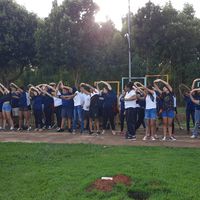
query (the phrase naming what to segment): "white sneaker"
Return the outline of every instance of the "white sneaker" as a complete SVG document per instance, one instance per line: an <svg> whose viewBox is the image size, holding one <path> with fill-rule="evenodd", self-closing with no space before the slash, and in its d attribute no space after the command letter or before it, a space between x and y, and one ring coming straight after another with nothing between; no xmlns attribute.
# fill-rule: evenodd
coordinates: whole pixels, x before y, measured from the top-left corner
<svg viewBox="0 0 200 200"><path fill-rule="evenodd" d="M112 134L115 135L116 135L116 133L113 129L112 131Z"/></svg>
<svg viewBox="0 0 200 200"><path fill-rule="evenodd" d="M166 141L166 137L164 137L163 136L162 141Z"/></svg>
<svg viewBox="0 0 200 200"><path fill-rule="evenodd" d="M11 126L10 131L13 131L14 129L14 127L12 127Z"/></svg>
<svg viewBox="0 0 200 200"><path fill-rule="evenodd" d="M104 129L101 133L103 136L105 134L105 130Z"/></svg>
<svg viewBox="0 0 200 200"><path fill-rule="evenodd" d="M176 138L172 136L169 138L169 139L173 141L176 141Z"/></svg>
<svg viewBox="0 0 200 200"><path fill-rule="evenodd" d="M194 139L198 137L196 135L192 135L190 138Z"/></svg>
<svg viewBox="0 0 200 200"><path fill-rule="evenodd" d="M73 135L75 135L76 134L76 130L73 130Z"/></svg>
<svg viewBox="0 0 200 200"><path fill-rule="evenodd" d="M151 140L153 141L157 140L152 136L151 135Z"/></svg>
<svg viewBox="0 0 200 200"><path fill-rule="evenodd" d="M147 140L147 136L144 136L143 139L143 141L146 141Z"/></svg>
<svg viewBox="0 0 200 200"><path fill-rule="evenodd" d="M31 129L31 125L27 130L27 131L31 131L32 127Z"/></svg>

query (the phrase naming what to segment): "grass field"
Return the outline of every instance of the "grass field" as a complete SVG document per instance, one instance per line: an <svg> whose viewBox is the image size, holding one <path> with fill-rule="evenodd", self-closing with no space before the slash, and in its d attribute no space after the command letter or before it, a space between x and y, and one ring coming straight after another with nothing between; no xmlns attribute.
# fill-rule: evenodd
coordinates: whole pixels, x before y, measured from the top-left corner
<svg viewBox="0 0 200 200"><path fill-rule="evenodd" d="M149 147L110 147L90 145L74 145L34 144L0 143L0 200L82 200L86 199L91 200L125 200L134 199L139 200L143 199L158 200L170 199L185 200L196 200L200 199L200 149L192 149ZM133 181L132 187L127 188L121 185L117 185L112 192L105 193L96 191L90 192L86 192L87 187L95 180L103 176L112 176L118 174L124 174L130 176Z"/></svg>

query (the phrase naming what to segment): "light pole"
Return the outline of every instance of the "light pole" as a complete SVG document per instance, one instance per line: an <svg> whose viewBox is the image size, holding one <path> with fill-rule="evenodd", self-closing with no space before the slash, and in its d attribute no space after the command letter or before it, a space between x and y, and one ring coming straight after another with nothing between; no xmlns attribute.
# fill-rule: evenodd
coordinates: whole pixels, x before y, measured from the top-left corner
<svg viewBox="0 0 200 200"><path fill-rule="evenodd" d="M130 0L128 0L128 33L124 36L126 36L128 41L128 45L129 51L128 49L129 53L129 81L131 81L132 74L131 76L132 73L131 72L131 67L132 63L131 58L131 36L130 38L131 34L130 19Z"/></svg>

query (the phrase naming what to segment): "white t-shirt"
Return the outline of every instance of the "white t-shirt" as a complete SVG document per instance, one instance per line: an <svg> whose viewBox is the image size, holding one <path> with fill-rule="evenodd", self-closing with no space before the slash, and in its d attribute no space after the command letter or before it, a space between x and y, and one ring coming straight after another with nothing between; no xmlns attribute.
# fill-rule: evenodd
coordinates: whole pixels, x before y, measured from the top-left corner
<svg viewBox="0 0 200 200"><path fill-rule="evenodd" d="M82 107L83 103L83 94L81 92L77 91L75 92L76 96L73 98L74 102L74 106L80 106L81 105Z"/></svg>
<svg viewBox="0 0 200 200"><path fill-rule="evenodd" d="M154 92L152 96L154 99L154 101L152 101L151 97L148 93L147 95L145 101L146 99L146 109L156 109L156 92Z"/></svg>
<svg viewBox="0 0 200 200"><path fill-rule="evenodd" d="M62 99L55 97L53 97L54 103L54 107L57 107L62 105ZM61 95L61 94L58 90L57 95L57 96Z"/></svg>
<svg viewBox="0 0 200 200"><path fill-rule="evenodd" d="M27 106L30 106L30 96L28 92L26 92L26 93Z"/></svg>
<svg viewBox="0 0 200 200"><path fill-rule="evenodd" d="M173 96L174 102L174 108L178 107L177 106L176 98L177 97Z"/></svg>
<svg viewBox="0 0 200 200"><path fill-rule="evenodd" d="M129 101L125 101L125 109L130 108L136 108L137 104L136 106L136 100L133 100ZM125 99L128 98L129 98L136 95L136 92L133 90L129 91L131 92L126 92Z"/></svg>
<svg viewBox="0 0 200 200"><path fill-rule="evenodd" d="M90 103L91 98L90 95L84 94L82 94L83 98L83 110L88 111L89 111Z"/></svg>

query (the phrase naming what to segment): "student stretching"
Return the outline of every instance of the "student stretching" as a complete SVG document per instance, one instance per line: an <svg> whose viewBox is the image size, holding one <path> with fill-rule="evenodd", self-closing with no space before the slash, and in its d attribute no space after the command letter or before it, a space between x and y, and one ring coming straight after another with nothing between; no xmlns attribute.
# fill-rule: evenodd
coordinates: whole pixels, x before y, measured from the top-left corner
<svg viewBox="0 0 200 200"><path fill-rule="evenodd" d="M1 84L0 83L1 91L3 94L2 100L3 104L2 108L3 122L3 130L7 129L6 128L6 124L8 123L10 127L11 132L13 129L14 131L14 126L13 121L11 115L12 108L11 105L11 92Z"/></svg>
<svg viewBox="0 0 200 200"><path fill-rule="evenodd" d="M156 102L156 93L153 89L152 86L147 86L149 87L143 87L144 91L144 96L146 104L145 109L145 118L147 127L146 128L146 134L143 139L143 140L147 140L149 136L151 136L151 140L155 141L156 124L157 115Z"/></svg>
<svg viewBox="0 0 200 200"><path fill-rule="evenodd" d="M32 105L33 111L35 122L35 131L40 131L44 130L41 128L43 127L42 118L43 114L42 109L43 97L42 99L41 91L38 89L40 88L32 87L29 89L29 93L33 103Z"/></svg>
<svg viewBox="0 0 200 200"><path fill-rule="evenodd" d="M160 79L158 79L154 81L154 86L159 93L161 94L160 96L162 100L162 112L163 124L163 128L164 136L162 140L165 141L167 136L167 132L168 132L170 141L171 140L173 141L177 140L173 137L172 132L172 126L173 120L175 116L174 111L174 100L172 87L166 82ZM166 86L163 87L163 90L160 89L157 84L160 82L162 83Z"/></svg>
<svg viewBox="0 0 200 200"><path fill-rule="evenodd" d="M30 121L29 111L30 107L29 109L30 100L26 98L28 97L28 96L24 88L25 87L21 87L21 88L16 85L12 83L12 87L15 87L17 90L18 95L19 93L19 97L15 97L15 98L19 98L18 104L19 108L19 126L18 131L24 130L22 129L25 127L27 127L28 132L29 131L31 130ZM25 118L25 122L23 121Z"/></svg>
<svg viewBox="0 0 200 200"><path fill-rule="evenodd" d="M193 89L190 93L190 97L192 101L195 105L195 123L194 130L193 130L191 138L197 138L197 137L199 134L200 118L200 88L196 88L198 89Z"/></svg>
<svg viewBox="0 0 200 200"><path fill-rule="evenodd" d="M100 92L99 94L98 84L97 83L97 88L93 87L92 86L88 84L83 83L81 84L82 88L84 86L88 88L89 88L89 92L86 94L89 94L91 98L90 102L89 113L89 122L90 132L88 133L92 134L93 132L94 131L96 131L97 134L100 134L99 119L100 115L99 110L99 96ZM94 122L94 130L93 129L93 120Z"/></svg>
<svg viewBox="0 0 200 200"><path fill-rule="evenodd" d="M124 98L125 104L126 115L127 129L126 139L131 140L136 140L136 134L135 130L136 122L136 113L137 115L136 108L136 102L137 98L135 90L133 88L133 83L131 82L129 82L126 87L127 87L127 90Z"/></svg>
<svg viewBox="0 0 200 200"><path fill-rule="evenodd" d="M62 82L61 87L61 95L58 97L62 99L62 106L61 115L62 119L60 131L59 129L57 132L64 132L65 124L66 120L67 122L68 132L72 133L72 126L71 128L73 115L74 104L73 99L69 99L68 97L74 94L71 92L73 92L72 88L62 85L64 84Z"/></svg>
<svg viewBox="0 0 200 200"><path fill-rule="evenodd" d="M115 93L113 91L111 85L106 82L102 81L98 82L101 83L102 83L106 86L103 87L104 98L103 105L103 129L102 134L104 134L107 127L108 120L111 126L111 130L113 135L116 135L115 128L115 124L114 120L115 116L114 110L116 105L117 105L117 97Z"/></svg>

